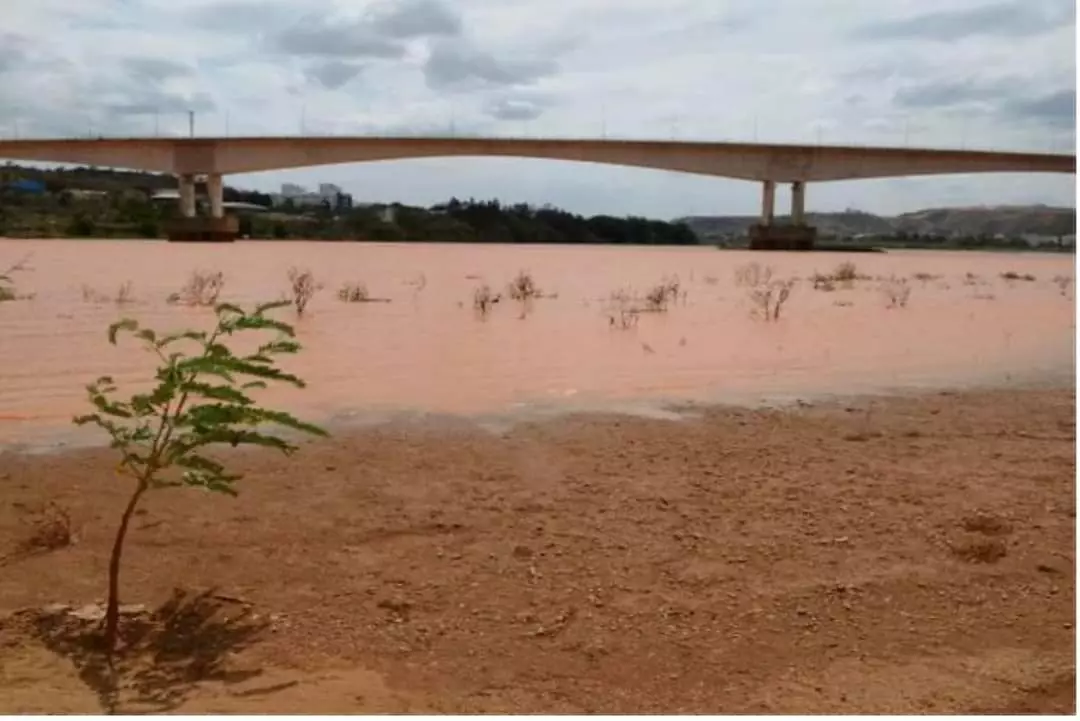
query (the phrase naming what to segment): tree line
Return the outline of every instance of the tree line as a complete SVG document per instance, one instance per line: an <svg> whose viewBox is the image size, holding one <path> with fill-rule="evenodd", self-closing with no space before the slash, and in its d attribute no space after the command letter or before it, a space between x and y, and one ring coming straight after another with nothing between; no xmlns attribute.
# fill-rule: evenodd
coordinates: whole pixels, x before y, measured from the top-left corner
<svg viewBox="0 0 1080 721"><path fill-rule="evenodd" d="M497 200L454 199L428 208L394 204L332 208L329 203L312 207L289 203L274 208L269 194L226 186L223 200L263 206L267 212L240 212L241 234L256 239L302 239L360 241L610 244L645 245L694 245L700 241L687 224L634 216L580 215L547 205L505 204ZM153 192L175 186L175 181L164 175L91 168L68 170L40 169L9 165L0 170L0 235L35 235L47 237L163 237L168 221L178 214L177 203L149 200ZM40 180L45 192L35 194L14 190L7 186L14 179ZM98 190L102 196L90 199L78 197L78 190Z"/></svg>

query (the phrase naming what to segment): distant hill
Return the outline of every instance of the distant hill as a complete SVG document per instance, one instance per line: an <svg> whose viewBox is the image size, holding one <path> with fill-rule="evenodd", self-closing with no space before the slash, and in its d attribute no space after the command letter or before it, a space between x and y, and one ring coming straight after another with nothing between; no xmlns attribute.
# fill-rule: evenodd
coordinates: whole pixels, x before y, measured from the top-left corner
<svg viewBox="0 0 1080 721"><path fill-rule="evenodd" d="M1030 204L1026 206L993 206L926 209L891 217L850 210L838 213L807 213L807 221L818 228L820 235L837 237L910 235L956 237L967 236L1003 236L1015 238L1031 235L1050 237L1075 235L1076 209ZM674 221L686 223L704 243L743 234L749 226L757 222L757 216L690 216ZM779 222L786 222L788 218L780 217Z"/></svg>

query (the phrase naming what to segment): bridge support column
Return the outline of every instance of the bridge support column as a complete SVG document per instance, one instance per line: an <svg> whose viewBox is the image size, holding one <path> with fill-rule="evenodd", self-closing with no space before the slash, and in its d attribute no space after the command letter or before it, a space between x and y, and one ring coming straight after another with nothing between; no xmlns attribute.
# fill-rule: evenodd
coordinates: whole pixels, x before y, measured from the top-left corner
<svg viewBox="0 0 1080 721"><path fill-rule="evenodd" d="M805 181L796 181L792 183L791 208L791 221L794 226L803 226L805 223Z"/></svg>
<svg viewBox="0 0 1080 721"><path fill-rule="evenodd" d="M775 181L767 180L763 184L762 209L759 223L749 228L749 249L754 250L812 250L816 236L816 229L805 224L805 181L796 181L792 182L791 223L779 225L774 222L775 190Z"/></svg>
<svg viewBox="0 0 1080 721"><path fill-rule="evenodd" d="M772 226L775 212L775 182L771 180L767 180L763 182L762 205L760 225L765 226Z"/></svg>
<svg viewBox="0 0 1080 721"><path fill-rule="evenodd" d="M223 182L222 175L217 173L212 173L207 176L207 192L209 199L212 218L224 218L223 195Z"/></svg>
<svg viewBox="0 0 1080 721"><path fill-rule="evenodd" d="M179 179L180 203L180 217L170 222L167 232L168 241L177 242L232 242L239 233L238 219L234 216L226 216L224 212L222 175L215 173L208 173L206 182L210 208L210 217L200 217L197 213L195 193L195 176L191 174L182 174Z"/></svg>
<svg viewBox="0 0 1080 721"><path fill-rule="evenodd" d="M195 185L194 176L189 174L184 174L179 176L179 191L180 213L182 217L188 218L195 217L196 213L195 190Z"/></svg>

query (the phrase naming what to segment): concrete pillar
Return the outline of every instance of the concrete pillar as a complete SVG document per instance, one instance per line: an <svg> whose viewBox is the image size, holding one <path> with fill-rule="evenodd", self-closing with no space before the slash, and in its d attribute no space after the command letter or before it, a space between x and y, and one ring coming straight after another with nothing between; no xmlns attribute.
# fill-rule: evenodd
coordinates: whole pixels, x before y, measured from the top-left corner
<svg viewBox="0 0 1080 721"><path fill-rule="evenodd" d="M182 216L188 218L196 216L195 187L194 176L189 174L184 174L179 176L179 189L180 211Z"/></svg>
<svg viewBox="0 0 1080 721"><path fill-rule="evenodd" d="M760 224L764 226L770 226L773 222L775 210L775 181L769 180L765 180L763 184L762 204L761 219Z"/></svg>
<svg viewBox="0 0 1080 721"><path fill-rule="evenodd" d="M223 199L223 180L221 174L213 173L207 176L207 195L208 193L211 212L211 217L216 218L220 218L224 217Z"/></svg>
<svg viewBox="0 0 1080 721"><path fill-rule="evenodd" d="M792 224L796 226L801 226L805 224L805 181L796 181L792 183L791 208L791 216Z"/></svg>

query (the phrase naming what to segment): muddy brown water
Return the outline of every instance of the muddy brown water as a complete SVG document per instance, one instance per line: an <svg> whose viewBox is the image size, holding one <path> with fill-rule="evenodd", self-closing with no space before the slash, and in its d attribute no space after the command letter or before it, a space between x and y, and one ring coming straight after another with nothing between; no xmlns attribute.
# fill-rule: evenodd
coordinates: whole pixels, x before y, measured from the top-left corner
<svg viewBox="0 0 1080 721"><path fill-rule="evenodd" d="M0 305L0 445L72 441L70 417L86 408L84 385L105 373L125 387L138 388L149 380L154 360L131 340L111 347L104 336L108 323L129 316L160 330L207 326L213 319L210 309L177 307L166 302L195 269L223 271L227 279L222 299L246 304L279 298L288 290L287 271L292 265L311 270L323 287L296 326L305 351L286 365L309 382L307 390L268 390L264 400L316 418L383 418L413 412L476 415L602 409L657 411L672 401L746 401L824 393L851 394L899 389L1071 379L1074 372L1075 308L1071 288L1063 295L1054 277L1075 277L1071 255L906 251L883 254L769 254L689 248L250 242L222 245L94 240L0 240L0 267L29 255L30 269L17 275L18 291L34 297ZM749 289L736 283L736 269L753 262L773 267L774 277L797 279L777 323L755 319ZM642 296L665 278L678 278L681 296L663 313L642 313L632 328L611 327L621 308L612 295ZM504 298L481 320L473 310L473 290L485 283L498 293L523 269L547 296L526 306ZM830 291L815 290L807 278L850 260L866 278ZM339 286L360 281L380 303L343 303L336 298ZM911 291L906 308L888 308L887 277L906 278ZM133 301L124 305L105 299L130 280ZM1002 279L1007 271L1036 276L1034 281Z"/></svg>

